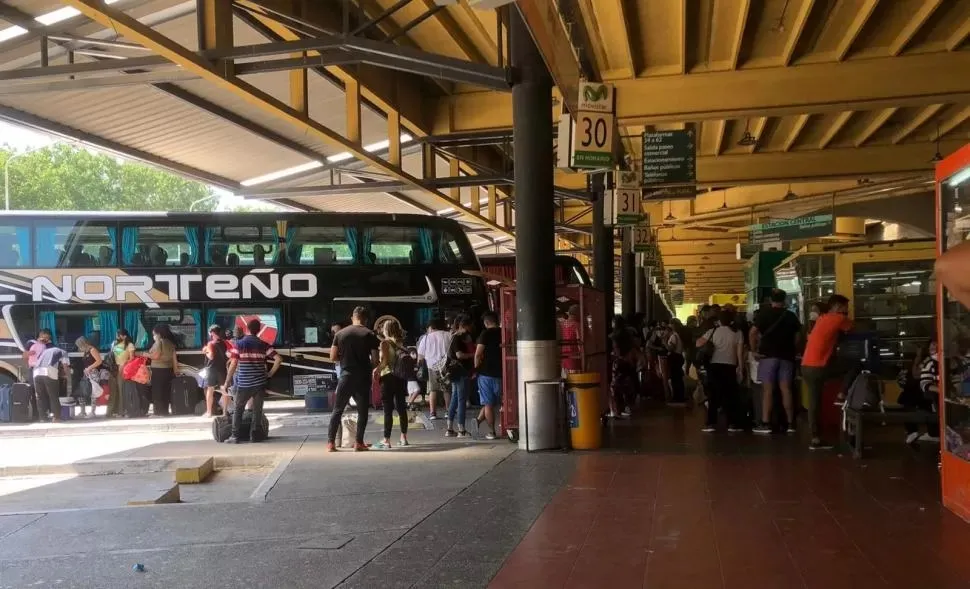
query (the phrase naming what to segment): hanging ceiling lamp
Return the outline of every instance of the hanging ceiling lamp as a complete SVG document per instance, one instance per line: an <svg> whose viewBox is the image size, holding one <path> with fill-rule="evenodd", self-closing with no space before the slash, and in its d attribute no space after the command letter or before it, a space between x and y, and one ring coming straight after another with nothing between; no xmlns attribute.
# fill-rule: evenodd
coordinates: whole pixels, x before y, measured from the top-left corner
<svg viewBox="0 0 970 589"><path fill-rule="evenodd" d="M728 209L728 206L726 202L726 189L722 191L723 198L722 205L721 204L720 210L724 210Z"/></svg>
<svg viewBox="0 0 970 589"><path fill-rule="evenodd" d="M672 221L676 220L676 217L672 215L672 203L668 203L668 213L666 217L663 219L666 221Z"/></svg>
<svg viewBox="0 0 970 589"><path fill-rule="evenodd" d="M749 121L746 119L745 129L743 135L737 143L737 145L745 147L749 147L757 145L758 139L752 135L749 129Z"/></svg>
<svg viewBox="0 0 970 589"><path fill-rule="evenodd" d="M791 185L789 183L787 193L783 196L783 201L790 201L794 200L798 198L798 195L792 191Z"/></svg>

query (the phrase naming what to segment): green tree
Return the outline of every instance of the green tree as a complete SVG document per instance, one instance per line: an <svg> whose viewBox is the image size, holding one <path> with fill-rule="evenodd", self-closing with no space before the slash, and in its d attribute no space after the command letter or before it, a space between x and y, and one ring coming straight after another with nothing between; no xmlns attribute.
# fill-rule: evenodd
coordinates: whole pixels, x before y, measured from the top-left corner
<svg viewBox="0 0 970 589"><path fill-rule="evenodd" d="M48 147L19 157L9 165L9 178L11 209L20 210L98 211L187 211L193 202L215 195L211 187L149 166L61 143L56 143ZM210 198L197 204L193 210L213 211L218 203L218 198ZM15 151L5 147L0 147L0 169Z"/></svg>

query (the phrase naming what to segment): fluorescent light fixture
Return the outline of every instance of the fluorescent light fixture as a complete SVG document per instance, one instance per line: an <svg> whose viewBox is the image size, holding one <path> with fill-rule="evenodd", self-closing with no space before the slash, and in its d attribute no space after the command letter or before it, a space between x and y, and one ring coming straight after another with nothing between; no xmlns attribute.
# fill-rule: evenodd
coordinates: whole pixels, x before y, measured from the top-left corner
<svg viewBox="0 0 970 589"><path fill-rule="evenodd" d="M258 185L322 167L324 163L317 161L313 161L307 163L270 173L254 178L243 180L240 184L247 187ZM326 157L327 163L337 163L353 159L354 156L348 152L342 152ZM370 153L389 148L389 141L385 140L384 141L368 145L363 148ZM402 143L407 143L414 138L408 134L402 134L400 138Z"/></svg>
<svg viewBox="0 0 970 589"><path fill-rule="evenodd" d="M955 187L970 179L970 167L968 167L950 177L947 181L948 186Z"/></svg>
<svg viewBox="0 0 970 589"><path fill-rule="evenodd" d="M384 150L389 148L389 140L385 140L364 146L364 150L368 152L375 152ZM326 158L329 163L337 163L351 159L353 159L353 155L348 152L341 152ZM400 143L407 143L413 140L412 136L408 134L402 134L400 137Z"/></svg>
<svg viewBox="0 0 970 589"><path fill-rule="evenodd" d="M63 21L76 16L80 15L80 11L70 6L60 8L39 16L34 20L46 26L48 26Z"/></svg>
<svg viewBox="0 0 970 589"><path fill-rule="evenodd" d="M500 236L495 239L494 242L498 243L506 241L513 239L512 238L508 236Z"/></svg>
<svg viewBox="0 0 970 589"><path fill-rule="evenodd" d="M247 187L259 185L303 172L322 167L322 163L318 161L312 161L297 166L273 172L253 178L241 181L240 184Z"/></svg>
<svg viewBox="0 0 970 589"><path fill-rule="evenodd" d="M444 209L436 211L437 216L438 215L443 215L455 212L455 208L451 207L449 207Z"/></svg>
<svg viewBox="0 0 970 589"><path fill-rule="evenodd" d="M0 42L2 42L25 34L29 31L27 29L16 25L14 25L0 31Z"/></svg>

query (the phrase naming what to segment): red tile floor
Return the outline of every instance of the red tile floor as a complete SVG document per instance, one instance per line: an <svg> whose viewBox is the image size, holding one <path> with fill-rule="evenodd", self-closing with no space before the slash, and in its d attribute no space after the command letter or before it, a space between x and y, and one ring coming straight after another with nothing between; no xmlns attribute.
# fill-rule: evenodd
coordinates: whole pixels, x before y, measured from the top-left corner
<svg viewBox="0 0 970 589"><path fill-rule="evenodd" d="M970 527L940 506L935 452L930 448L914 455L898 444L861 462L834 452L810 454L799 439L719 434L706 438L693 427L694 417L664 415L625 426L617 425L612 442L627 449L580 455L572 481L557 493L493 579L489 588L678 588L810 589L873 588L937 589L970 588Z"/></svg>

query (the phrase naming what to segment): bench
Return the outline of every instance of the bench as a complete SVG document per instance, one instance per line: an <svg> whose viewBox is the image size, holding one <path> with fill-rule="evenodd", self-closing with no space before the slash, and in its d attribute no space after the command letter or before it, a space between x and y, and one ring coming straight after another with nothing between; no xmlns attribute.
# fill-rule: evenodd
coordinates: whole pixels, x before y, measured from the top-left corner
<svg viewBox="0 0 970 589"><path fill-rule="evenodd" d="M865 422L871 422L903 424L907 423L928 424L934 424L939 422L939 414L922 410L912 410L888 408L884 411L863 411L847 408L845 411L846 427L842 429L843 441L852 448L853 458L860 459L864 448L863 435L863 426ZM849 431L854 432L855 441L853 445L849 439Z"/></svg>

